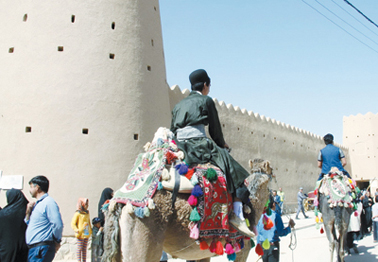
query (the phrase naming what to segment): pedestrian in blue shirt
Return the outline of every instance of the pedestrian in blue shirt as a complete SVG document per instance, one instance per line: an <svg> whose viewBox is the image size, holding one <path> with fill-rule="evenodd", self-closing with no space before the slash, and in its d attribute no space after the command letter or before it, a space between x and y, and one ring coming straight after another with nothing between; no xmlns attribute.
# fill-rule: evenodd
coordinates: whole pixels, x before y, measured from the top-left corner
<svg viewBox="0 0 378 262"><path fill-rule="evenodd" d="M59 208L54 199L47 194L49 187L49 180L43 176L38 176L33 178L29 181L30 189L30 193L32 197L37 199L36 203L29 203L27 207L25 221L28 226L26 232L26 243L29 247L28 262L51 262L54 258L56 253L60 247L61 238L62 238L63 225Z"/></svg>
<svg viewBox="0 0 378 262"><path fill-rule="evenodd" d="M273 196L271 194L270 198L269 207L272 211L270 215L263 214L260 219L257 226L257 233L258 231L257 242L261 245L267 238L270 244L270 248L268 250L264 250L264 253L262 257L263 262L278 262L280 255L280 237L288 235L291 231L291 228L295 227L295 222L290 218L288 227L284 227L282 219L280 215L276 211L277 204L274 200ZM271 219L273 223L273 227L268 230L264 229L263 219L265 215L270 219Z"/></svg>
<svg viewBox="0 0 378 262"><path fill-rule="evenodd" d="M331 170L332 167L337 167L339 171L344 172L342 173L350 178L351 178L349 174L343 167L347 164L345 156L342 150L339 148L333 145L333 142L334 138L332 134L328 134L323 137L324 142L327 146L320 150L318 157L318 167L321 168L321 173L319 176L318 180L321 180L325 174L328 174Z"/></svg>

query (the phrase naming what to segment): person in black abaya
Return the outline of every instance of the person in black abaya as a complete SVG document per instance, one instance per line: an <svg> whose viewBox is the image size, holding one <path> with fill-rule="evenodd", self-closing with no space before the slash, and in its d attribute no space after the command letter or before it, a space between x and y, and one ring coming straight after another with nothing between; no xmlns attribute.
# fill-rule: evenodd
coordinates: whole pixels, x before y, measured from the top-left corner
<svg viewBox="0 0 378 262"><path fill-rule="evenodd" d="M26 262L28 255L28 248L25 241L25 233L27 226L24 221L26 209L28 202L24 195L20 190L16 189L11 189L6 192L7 201L8 205L3 208L0 212L0 261L5 262Z"/></svg>
<svg viewBox="0 0 378 262"><path fill-rule="evenodd" d="M102 207L106 201L111 199L113 196L113 189L106 187L102 192L98 205L98 216L101 220L101 226L104 226L105 218L103 213L101 209L102 209Z"/></svg>

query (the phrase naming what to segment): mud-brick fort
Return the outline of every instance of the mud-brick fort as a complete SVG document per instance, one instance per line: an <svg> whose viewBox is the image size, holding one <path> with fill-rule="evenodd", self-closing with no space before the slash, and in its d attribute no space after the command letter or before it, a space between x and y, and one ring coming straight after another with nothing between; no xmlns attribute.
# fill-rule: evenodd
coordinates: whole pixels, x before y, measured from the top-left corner
<svg viewBox="0 0 378 262"><path fill-rule="evenodd" d="M124 183L135 159L145 143L151 140L156 129L161 126L169 127L172 107L190 92L177 86L171 88L167 85L158 0L67 1L15 0L0 2L0 149L0 165L3 187L0 196L0 206L6 205L5 190L10 185L21 187L25 195L30 199L28 182L33 176L44 175L50 179L50 194L60 206L65 225L64 236L73 236L69 222L76 208L76 202L79 197L89 197L91 217L96 216L99 197L104 187L111 187L116 190ZM227 143L233 148L232 155L247 169L249 159L260 158L271 160L278 181L272 181L271 188L282 187L287 195L286 203L295 205L298 188L302 185L306 191L312 190L319 173L317 166L317 154L324 145L320 136L312 133L217 100L215 98ZM348 169L357 180L364 184L376 176L378 144L377 136L378 116L369 114L344 117L344 135L342 149L347 154Z"/></svg>

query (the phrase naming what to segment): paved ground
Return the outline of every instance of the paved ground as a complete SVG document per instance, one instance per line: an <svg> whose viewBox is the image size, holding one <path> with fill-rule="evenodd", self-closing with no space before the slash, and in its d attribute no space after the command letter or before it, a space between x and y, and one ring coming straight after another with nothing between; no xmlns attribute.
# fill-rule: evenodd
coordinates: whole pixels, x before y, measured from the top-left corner
<svg viewBox="0 0 378 262"><path fill-rule="evenodd" d="M295 261L298 262L319 262L330 261L330 255L328 247L328 241L325 234L320 234L320 229L316 229L314 216L314 212L307 212L310 218L306 219L302 218L302 214L299 215L301 219L295 220L296 224L296 229L294 234L281 238L280 253L281 254L280 261L285 262ZM373 237L372 234L367 236L363 239L357 242L360 254L355 254L354 251L351 251L352 254L345 258L345 262L357 262L361 261L366 262L376 262L378 259L378 243L373 243ZM254 249L252 249L247 261L250 262L258 261L258 257L254 251ZM221 257L216 257L212 258L211 262L229 262L226 256ZM292 251L289 247L291 239L294 244L296 239L296 246ZM184 260L178 259L169 259L168 262L184 262ZM289 217L287 216L283 216L284 223L287 224ZM294 218L295 214L290 216Z"/></svg>

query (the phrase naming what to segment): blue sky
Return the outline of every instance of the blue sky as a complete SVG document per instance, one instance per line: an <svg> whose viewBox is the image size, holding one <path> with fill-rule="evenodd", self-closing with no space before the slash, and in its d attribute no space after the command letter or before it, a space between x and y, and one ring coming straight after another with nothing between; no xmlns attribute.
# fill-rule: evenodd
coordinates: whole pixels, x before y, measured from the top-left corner
<svg viewBox="0 0 378 262"><path fill-rule="evenodd" d="M342 0L216 0L160 0L160 7L168 85L178 84L182 90L190 87L187 76L194 70L200 68L206 69L212 81L210 96L226 103L246 109L322 136L329 132L334 133L336 143L342 143L343 116L362 114L369 112L377 113L378 85L378 28L369 22ZM378 25L378 0L348 0L373 21Z"/></svg>

